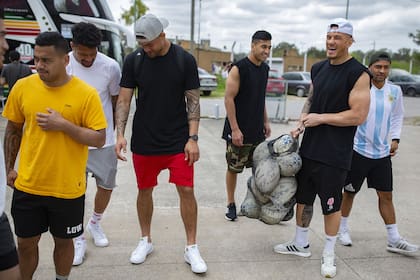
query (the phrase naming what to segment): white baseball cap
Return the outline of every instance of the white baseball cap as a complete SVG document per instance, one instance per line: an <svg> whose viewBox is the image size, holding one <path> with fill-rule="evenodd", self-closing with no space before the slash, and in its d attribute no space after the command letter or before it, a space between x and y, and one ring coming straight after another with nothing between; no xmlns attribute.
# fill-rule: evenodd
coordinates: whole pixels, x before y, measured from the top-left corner
<svg viewBox="0 0 420 280"><path fill-rule="evenodd" d="M160 34L169 24L168 20L163 18L159 18L152 14L146 14L138 19L135 24L134 30L137 38L141 43L146 43L151 41L157 38Z"/></svg>
<svg viewBox="0 0 420 280"><path fill-rule="evenodd" d="M343 18L335 18L328 24L327 29L327 33L330 32L338 32L347 34L353 37L353 27L351 23L347 20Z"/></svg>

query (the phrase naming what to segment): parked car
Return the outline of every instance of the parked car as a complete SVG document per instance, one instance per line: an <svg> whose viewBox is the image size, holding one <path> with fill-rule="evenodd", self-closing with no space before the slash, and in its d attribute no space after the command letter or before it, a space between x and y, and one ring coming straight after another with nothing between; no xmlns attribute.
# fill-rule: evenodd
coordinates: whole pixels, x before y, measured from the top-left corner
<svg viewBox="0 0 420 280"><path fill-rule="evenodd" d="M266 88L266 96L271 97L278 97L284 94L285 87L284 84L284 79L279 75L278 71L274 69L270 69L269 71L269 75Z"/></svg>
<svg viewBox="0 0 420 280"><path fill-rule="evenodd" d="M200 83L200 90L203 94L205 96L210 96L212 91L216 90L216 89L218 85L217 81L217 77L214 75L212 75L205 70L199 67L198 68L198 72Z"/></svg>
<svg viewBox="0 0 420 280"><path fill-rule="evenodd" d="M291 94L296 95L300 97L307 96L309 92L311 81L310 72L301 72L295 71L297 72L287 72L282 75L282 77L286 80L287 84L287 94Z"/></svg>
<svg viewBox="0 0 420 280"><path fill-rule="evenodd" d="M406 71L402 69L391 69L388 79L393 83L400 86L404 95L413 96L420 95L420 80L413 75Z"/></svg>

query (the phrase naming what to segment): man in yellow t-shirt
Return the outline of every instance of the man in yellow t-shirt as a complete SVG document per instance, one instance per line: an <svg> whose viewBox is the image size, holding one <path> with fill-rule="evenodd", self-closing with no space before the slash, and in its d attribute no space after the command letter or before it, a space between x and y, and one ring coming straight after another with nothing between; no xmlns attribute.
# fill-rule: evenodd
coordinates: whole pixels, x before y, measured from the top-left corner
<svg viewBox="0 0 420 280"><path fill-rule="evenodd" d="M14 187L12 211L17 239L22 279L32 279L38 263L38 244L41 234L49 230L55 241L54 256L56 279L67 279L71 269L74 251L72 239L83 232L84 198L86 184L85 172L88 154L88 146L102 147L105 141L106 122L99 96L95 89L76 77L69 76L66 72L66 67L69 61L67 41L57 32L43 32L36 38L34 52L34 62L38 74L19 80L12 89L3 115L8 121L5 134L5 157L8 186ZM18 152L20 152L18 171L13 170Z"/></svg>

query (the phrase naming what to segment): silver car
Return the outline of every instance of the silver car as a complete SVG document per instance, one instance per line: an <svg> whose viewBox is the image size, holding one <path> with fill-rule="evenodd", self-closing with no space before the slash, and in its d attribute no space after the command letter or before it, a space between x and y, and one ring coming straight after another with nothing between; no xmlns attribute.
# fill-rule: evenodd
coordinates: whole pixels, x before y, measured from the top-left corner
<svg viewBox="0 0 420 280"><path fill-rule="evenodd" d="M217 77L214 75L212 75L205 70L199 67L198 68L198 72L200 83L200 90L203 94L204 96L208 96L210 95L212 91L216 90L216 89L218 85L217 81Z"/></svg>
<svg viewBox="0 0 420 280"><path fill-rule="evenodd" d="M300 97L307 96L309 92L311 81L310 72L301 72L295 71L297 72L286 72L281 76L286 80L287 90L287 94L292 94L296 95Z"/></svg>

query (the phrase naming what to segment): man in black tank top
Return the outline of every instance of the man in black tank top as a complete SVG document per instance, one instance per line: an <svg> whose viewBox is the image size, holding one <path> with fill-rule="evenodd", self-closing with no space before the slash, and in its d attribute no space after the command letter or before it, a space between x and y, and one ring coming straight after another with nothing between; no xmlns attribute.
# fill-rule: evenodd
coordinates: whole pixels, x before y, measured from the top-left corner
<svg viewBox="0 0 420 280"><path fill-rule="evenodd" d="M248 56L233 64L226 81L225 104L227 115L225 122L222 138L226 140L227 145L226 152L226 158L228 167L226 175L227 203L227 212L225 216L227 220L233 221L237 219L235 200L234 194L236 186L237 174L242 172L245 167L252 167L252 158L253 152L256 146L270 136L271 131L265 105L265 92L267 83L269 67L264 62L269 55L271 47L271 34L266 31L256 31L252 37L251 51Z"/></svg>
<svg viewBox="0 0 420 280"><path fill-rule="evenodd" d="M331 21L327 28L326 45L328 59L315 64L311 70L311 75L313 86L302 111L301 117L297 128L291 132L293 137L297 137L305 131L301 144L300 153L302 160L302 167L297 176L298 186L296 196L297 201L296 218L296 233L293 241L277 245L273 248L277 253L290 254L306 257L310 257L308 231L313 212L313 205L317 194L320 198L325 226L326 240L321 260L321 276L326 277L332 277L336 276L335 256L334 251L341 215L340 211L342 192L347 172L350 168L353 144L353 140L357 125L363 123L367 116L370 99L370 77L367 68L351 57L348 50L353 42L353 28L350 22L340 17Z"/></svg>

